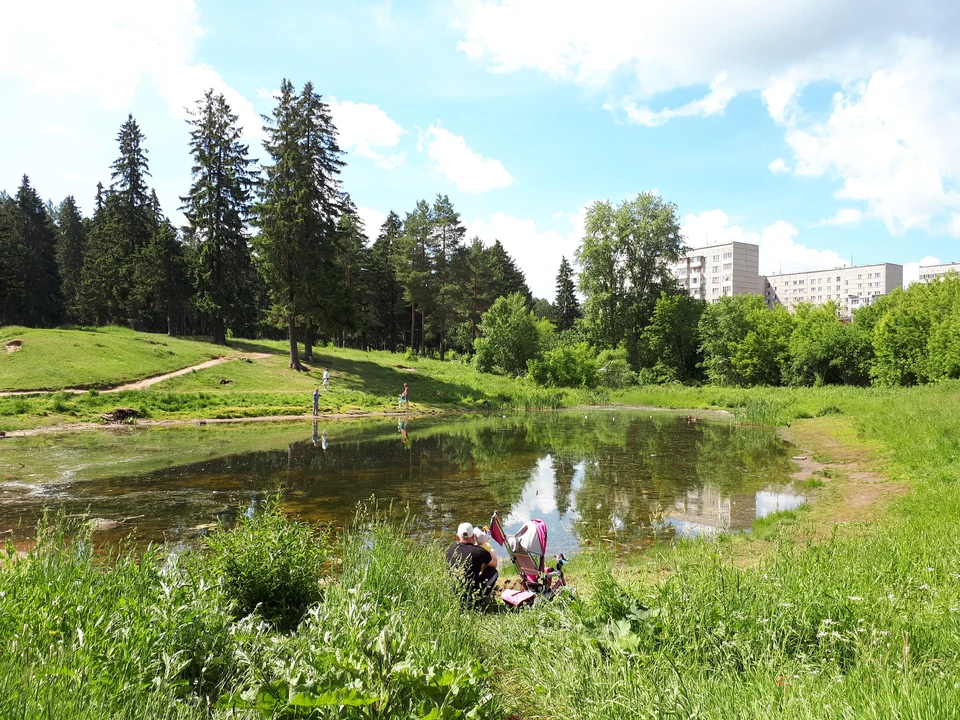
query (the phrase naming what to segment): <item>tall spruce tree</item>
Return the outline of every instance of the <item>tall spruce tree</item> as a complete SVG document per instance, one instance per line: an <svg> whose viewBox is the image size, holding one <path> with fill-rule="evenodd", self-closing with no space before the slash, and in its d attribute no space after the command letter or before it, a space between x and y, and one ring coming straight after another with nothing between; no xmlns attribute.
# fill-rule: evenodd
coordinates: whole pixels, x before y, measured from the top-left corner
<svg viewBox="0 0 960 720"><path fill-rule="evenodd" d="M81 287L81 277L86 249L86 226L73 196L69 196L57 207L56 214L57 237L56 242L56 258L58 270L61 280L61 292L63 299L65 317L73 322L78 319L77 313Z"/></svg>
<svg viewBox="0 0 960 720"><path fill-rule="evenodd" d="M556 295L554 305L555 321L559 330L567 330L572 328L576 320L582 316L582 310L576 294L576 288L574 278L574 271L564 255L561 260L556 282Z"/></svg>
<svg viewBox="0 0 960 720"><path fill-rule="evenodd" d="M176 321L179 311L191 293L189 270L183 246L174 227L168 220L164 219L146 246L140 251L134 277L136 301L143 312L153 317L165 319L166 331L169 336L175 335Z"/></svg>
<svg viewBox="0 0 960 720"><path fill-rule="evenodd" d="M62 308L55 252L56 234L55 228L44 204L30 183L25 174L17 193L13 199L4 198L0 221L0 325L19 324L34 327L54 326L61 318Z"/></svg>
<svg viewBox="0 0 960 720"><path fill-rule="evenodd" d="M493 274L492 289L493 299L508 296L519 292L526 298L528 303L532 302L532 296L524 275L498 239L488 250Z"/></svg>
<svg viewBox="0 0 960 720"><path fill-rule="evenodd" d="M273 116L266 119L264 146L272 163L265 165L260 199L255 208L256 222L261 231L256 243L274 307L274 315L287 326L290 346L290 369L302 370L297 344L297 323L318 318L324 311L323 299L335 286L337 242L338 224L342 200L338 176L343 164L329 108L308 82L298 97L290 80L283 79Z"/></svg>
<svg viewBox="0 0 960 720"><path fill-rule="evenodd" d="M397 269L400 262L401 247L400 242L403 235L403 224L398 214L391 210L381 227L371 249L371 283L373 294L374 311L378 321L378 346L382 349L397 350L403 338L403 289L397 277Z"/></svg>
<svg viewBox="0 0 960 720"><path fill-rule="evenodd" d="M82 273L84 316L97 323L130 321L138 328L142 322L142 293L136 291L135 284L144 277L142 269L138 270L140 254L160 227L159 204L154 193L149 190L146 179L150 176L143 134L131 114L122 125L117 138L121 155L112 165L112 183L108 192L102 198L102 209L97 207L87 245L87 252Z"/></svg>
<svg viewBox="0 0 960 720"><path fill-rule="evenodd" d="M459 286L461 287L459 315L461 319L461 326L458 334L458 344L463 351L472 351L476 339L479 335L479 328L483 314L487 312L496 298L492 297L494 286L494 277L493 256L490 250L484 247L479 237L475 237L458 253L456 265Z"/></svg>
<svg viewBox="0 0 960 720"><path fill-rule="evenodd" d="M249 286L251 259L246 225L250 217L253 187L258 174L251 168L255 161L248 156L250 148L241 141L241 129L224 96L209 89L190 113L190 151L193 157L192 184L188 195L181 198L186 219L185 240L194 250L192 272L196 288L196 308L210 317L214 344L226 344L226 327L244 314L253 296Z"/></svg>

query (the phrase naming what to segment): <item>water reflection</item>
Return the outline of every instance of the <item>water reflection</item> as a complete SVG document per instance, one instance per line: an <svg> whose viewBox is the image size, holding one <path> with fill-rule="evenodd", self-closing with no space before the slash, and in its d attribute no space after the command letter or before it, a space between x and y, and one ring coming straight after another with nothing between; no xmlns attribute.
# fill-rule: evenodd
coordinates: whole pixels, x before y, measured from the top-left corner
<svg viewBox="0 0 960 720"><path fill-rule="evenodd" d="M551 552L575 552L584 543L608 543L620 549L655 536L688 536L749 528L755 518L804 501L787 487L791 468L783 444L768 432L662 413L654 414L617 410L461 418L451 421L387 420L356 424L313 422L298 439L288 439L298 426L264 427L257 434L256 450L243 451L229 440L240 429L221 428L206 436L196 430L142 430L120 438L115 453L139 452L138 467L119 468L87 447L72 447L66 438L50 438L52 446L22 449L23 472L0 482L0 528L24 532L46 506L62 506L68 512L113 519L144 515L134 523L139 541L188 540L219 522L232 523L240 512L253 513L264 494L283 488L285 509L306 520L342 526L351 523L358 505L374 495L399 517L411 509L411 532L425 536L449 535L461 520L483 525L497 509L510 532L532 517L544 518L549 528ZM133 529L128 525L102 532L100 540L113 541ZM56 474L42 463L40 453L59 452Z"/></svg>

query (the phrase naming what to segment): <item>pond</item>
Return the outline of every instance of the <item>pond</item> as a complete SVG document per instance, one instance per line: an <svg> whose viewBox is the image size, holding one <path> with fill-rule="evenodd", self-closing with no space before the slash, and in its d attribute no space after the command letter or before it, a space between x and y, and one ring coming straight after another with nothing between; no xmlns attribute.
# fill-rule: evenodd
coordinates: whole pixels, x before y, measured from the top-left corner
<svg viewBox="0 0 960 720"><path fill-rule="evenodd" d="M497 509L509 533L534 516L547 522L550 551L572 553L591 543L627 548L656 539L750 529L754 520L774 511L796 507L805 500L789 483L793 468L787 446L770 430L739 426L724 418L621 409L581 410L444 418L377 419L261 424L188 426L77 433L5 440L0 447L0 532L21 541L30 537L45 507L97 518L97 542L113 543L133 533L134 542L191 542L220 522L231 524L241 512L255 512L267 493L282 491L284 510L304 520L342 527L352 522L359 505L376 496L380 509L402 518L408 512L410 533L426 537L449 536L461 520L485 525Z"/></svg>

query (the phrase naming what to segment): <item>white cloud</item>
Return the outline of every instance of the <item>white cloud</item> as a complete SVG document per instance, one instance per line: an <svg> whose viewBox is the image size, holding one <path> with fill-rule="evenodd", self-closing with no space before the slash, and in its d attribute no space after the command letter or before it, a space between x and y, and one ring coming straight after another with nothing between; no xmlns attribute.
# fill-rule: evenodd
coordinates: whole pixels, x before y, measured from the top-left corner
<svg viewBox="0 0 960 720"><path fill-rule="evenodd" d="M666 108L655 112L646 106L638 106L634 101L626 102L624 107L627 117L631 122L651 127L660 126L677 117L685 117L708 116L723 112L728 104L736 96L736 91L725 84L726 76L722 74L711 83L709 94L702 98L686 104L676 109Z"/></svg>
<svg viewBox="0 0 960 720"><path fill-rule="evenodd" d="M53 97L76 95L93 97L103 106L112 110L126 110L143 81L149 81L175 116L186 117L185 108L190 107L211 87L224 94L249 136L260 136L261 121L249 102L209 66L195 60L196 44L205 31L199 24L199 14L194 0L170 0L130 3L123 0L98 0L82 3L65 3L54 0L38 0L31 3L4 3L4 21L0 25L0 74L21 78L32 92Z"/></svg>
<svg viewBox="0 0 960 720"><path fill-rule="evenodd" d="M737 225L731 225L727 216L721 209L685 215L682 220L682 232L689 247L702 247L736 241L760 245L759 272L763 275L832 268L849 265L837 253L827 250L818 250L796 242L795 238L800 234L797 228L783 221L777 221L763 229L760 233L750 232Z"/></svg>
<svg viewBox="0 0 960 720"><path fill-rule="evenodd" d="M861 74L888 52L896 37L931 35L950 43L960 23L951 9L951 0L921 0L908 4L885 0L855 0L839 3L829 0L813 0L770 3L763 0L738 0L735 6L713 0L692 0L686 3L625 3L620 0L596 0L588 7L578 0L461 0L457 25L464 34L459 46L468 57L498 73L532 69L591 88L602 88L627 72L632 76L642 96L679 88L710 84L720 71L726 73L734 90L764 90L778 82L780 90L769 95L772 105L785 111L793 95L786 80L793 77L796 88L808 80L827 78L843 80Z"/></svg>
<svg viewBox="0 0 960 720"><path fill-rule="evenodd" d="M386 219L386 215L379 211L373 208L363 206L356 209L357 213L363 222L366 236L372 241L378 236L381 227Z"/></svg>
<svg viewBox="0 0 960 720"><path fill-rule="evenodd" d="M374 149L375 147L388 148L396 147L401 137L406 131L377 105L347 101L339 102L334 98L330 98L330 107L332 118L339 132L339 140L341 148L373 160L380 168L391 169L403 164L405 157L403 153L390 154Z"/></svg>
<svg viewBox="0 0 960 720"><path fill-rule="evenodd" d="M768 168L772 173L776 174L790 171L782 158L776 158L768 164Z"/></svg>
<svg viewBox="0 0 960 720"><path fill-rule="evenodd" d="M466 192L479 193L508 186L514 181L500 161L490 158L486 158L469 147L463 137L455 135L441 127L431 125L426 131L421 133L418 142L418 150L425 150L427 154L435 163L434 167L455 184L458 189Z"/></svg>
<svg viewBox="0 0 960 720"><path fill-rule="evenodd" d="M906 289L910 284L919 281L920 269L921 266L937 265L943 263L939 258L931 256L926 256L919 261L904 263L903 268L903 285Z"/></svg>
<svg viewBox="0 0 960 720"><path fill-rule="evenodd" d="M556 277L562 257L566 257L569 262L574 263L574 254L582 239L584 217L587 204L571 215L566 215L568 227L565 233L552 229L538 230L533 220L512 217L501 211L496 213L487 220L477 218L467 224L467 237L479 236L487 246L498 240L515 260L525 275L533 296L546 298L552 302L556 292Z"/></svg>
<svg viewBox="0 0 960 720"><path fill-rule="evenodd" d="M773 3L762 0L739 0L734 4L704 0L681 3L626 3L615 0L595 0L589 8L577 0L460 0L458 26L462 32L461 50L470 58L496 72L532 70L597 91L628 96L618 104L636 123L659 126L673 117L717 113L735 93L760 92L771 118L782 127L799 175L835 179L839 184L837 198L865 203L864 217L880 218L894 234L915 228L960 235L960 133L960 46L955 42L960 26L955 0L918 0L910 4L891 0L789 0ZM651 110L650 98L666 91L701 88L714 83L722 72L726 79L701 100L676 109ZM826 120L804 108L803 88L815 83L831 83L840 89ZM775 172L788 169L785 163L769 166Z"/></svg>
<svg viewBox="0 0 960 720"><path fill-rule="evenodd" d="M960 58L948 58L924 42L903 43L899 57L888 66L873 73L867 81L855 84L835 94L831 115L825 121L798 124L787 129L786 138L797 161L797 174L810 176L837 175L843 180L836 197L867 203L866 215L881 219L892 233L901 233L914 227L941 232L949 228L952 215L960 209L960 137L954 132L960 121Z"/></svg>
<svg viewBox="0 0 960 720"><path fill-rule="evenodd" d="M863 214L859 209L851 208L841 208L833 217L824 219L819 222L819 225L856 225L862 220Z"/></svg>

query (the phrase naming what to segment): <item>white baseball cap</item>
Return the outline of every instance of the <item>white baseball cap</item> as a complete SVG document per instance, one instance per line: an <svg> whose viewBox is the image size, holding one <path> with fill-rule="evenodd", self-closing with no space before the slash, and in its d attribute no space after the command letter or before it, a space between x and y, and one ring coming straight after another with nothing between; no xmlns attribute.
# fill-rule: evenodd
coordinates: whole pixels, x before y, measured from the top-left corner
<svg viewBox="0 0 960 720"><path fill-rule="evenodd" d="M462 522L458 527L457 532L457 536L462 539L467 539L475 535L475 530L472 524L468 522Z"/></svg>

